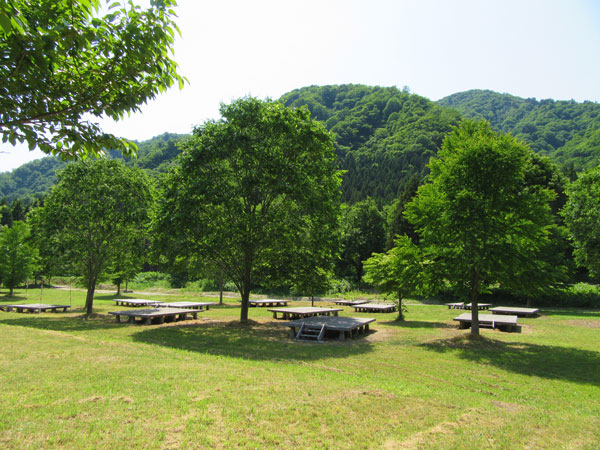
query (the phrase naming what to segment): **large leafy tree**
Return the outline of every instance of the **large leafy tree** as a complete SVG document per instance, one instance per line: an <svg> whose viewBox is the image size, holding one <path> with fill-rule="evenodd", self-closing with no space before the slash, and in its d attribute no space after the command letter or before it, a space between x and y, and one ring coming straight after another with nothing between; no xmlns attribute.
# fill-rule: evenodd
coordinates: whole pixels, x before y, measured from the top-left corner
<svg viewBox="0 0 600 450"><path fill-rule="evenodd" d="M574 252L576 263L580 266L587 268L592 276L596 278L600 276L600 165L583 173L567 188L568 200L562 213L573 240L575 248Z"/></svg>
<svg viewBox="0 0 600 450"><path fill-rule="evenodd" d="M74 272L83 276L87 283L86 313L91 315L93 308L93 298L96 284L100 276L131 242L132 238L145 230L149 224L153 198L149 181L143 170L126 167L121 161L100 159L69 164L59 176L59 181L45 200L44 206L35 210L32 219L37 240L45 242L44 249L60 249L60 256L53 252L52 256L61 258L57 261L72 268Z"/></svg>
<svg viewBox="0 0 600 450"><path fill-rule="evenodd" d="M27 142L30 149L38 147L43 151L69 158L88 154L97 155L106 148L122 150L126 155L135 150L135 144L103 132L98 124L90 121L90 116L107 116L117 120L127 113L138 111L140 106L176 82L181 86L185 80L177 73L177 65L170 57L177 26L173 23L175 0L152 0L150 8L145 11L131 1L120 3L105 2L109 12L100 17L105 1L97 0L76 1L68 0L13 0L0 2L0 132L3 142Z"/></svg>
<svg viewBox="0 0 600 450"><path fill-rule="evenodd" d="M427 183L419 188L417 196L406 208L406 215L417 231L425 260L429 261L428 270L439 282L430 284L430 288L447 284L463 295L467 295L473 306L472 334L479 335L477 304L480 292L495 284L517 286L522 290L527 289L526 274L538 272L553 224L549 203L554 196L553 192L542 186L525 182L532 161L530 151L526 146L508 135L495 133L486 122L465 121L447 136L437 157L430 160L429 167L431 172Z"/></svg>
<svg viewBox="0 0 600 450"><path fill-rule="evenodd" d="M25 222L19 221L15 221L11 227L4 227L0 233L0 279L3 283L10 291L12 297L14 288L27 279L32 274L33 266L35 262L36 252L29 239L30 235L30 231L29 227Z"/></svg>
<svg viewBox="0 0 600 450"><path fill-rule="evenodd" d="M279 103L251 98L243 98L221 107L222 120L208 122L194 130L194 136L182 145L183 151L178 165L167 180L164 200L157 222L165 253L203 257L218 265L235 284L242 297L241 322L247 322L250 291L259 280L287 280L291 285L295 266L302 264L324 265L332 256L339 211L340 174L336 167L332 135L318 122L312 119L306 108L290 109Z"/></svg>

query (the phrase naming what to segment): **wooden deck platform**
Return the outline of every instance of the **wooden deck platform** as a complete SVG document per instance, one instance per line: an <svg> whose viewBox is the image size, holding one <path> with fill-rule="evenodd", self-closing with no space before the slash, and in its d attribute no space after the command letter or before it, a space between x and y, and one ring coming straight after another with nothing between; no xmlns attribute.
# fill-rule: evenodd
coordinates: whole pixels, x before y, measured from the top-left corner
<svg viewBox="0 0 600 450"><path fill-rule="evenodd" d="M128 323L143 323L150 324L153 322L160 324L166 322L172 322L180 320L186 320L189 314L193 319L197 319L197 315L200 311L194 309L172 308L154 308L152 309L144 309L108 312L108 314L117 316L116 317L117 322L121 322L120 317L123 316L128 318ZM140 321L135 320L140 318Z"/></svg>
<svg viewBox="0 0 600 450"><path fill-rule="evenodd" d="M386 304L368 303L363 304L355 305L354 304L355 312L361 312L384 313L388 313L395 312L398 307L394 304Z"/></svg>
<svg viewBox="0 0 600 450"><path fill-rule="evenodd" d="M353 306L363 304L365 304L369 302L368 300L338 300L333 302L336 303L334 304L345 306Z"/></svg>
<svg viewBox="0 0 600 450"><path fill-rule="evenodd" d="M283 306L283 307L287 306L289 301L288 300L278 299L262 299L258 300L249 300L249 307L272 307Z"/></svg>
<svg viewBox="0 0 600 450"><path fill-rule="evenodd" d="M163 302L158 301L142 299L114 299L116 306L127 306L131 307L142 306L156 306Z"/></svg>
<svg viewBox="0 0 600 450"><path fill-rule="evenodd" d="M488 303L478 303L477 306L478 306L478 310L485 310L489 309L492 305ZM470 303L464 305L464 309L469 310L473 309L472 308L472 304Z"/></svg>
<svg viewBox="0 0 600 450"><path fill-rule="evenodd" d="M215 305L215 302L199 302L179 301L181 302L176 302L160 303L156 306L160 307L175 308L191 309L200 310L205 310L203 309L209 310L211 306Z"/></svg>
<svg viewBox="0 0 600 450"><path fill-rule="evenodd" d="M464 309L465 305L464 302L457 302L453 303L447 303L444 305L448 306L448 309Z"/></svg>
<svg viewBox="0 0 600 450"><path fill-rule="evenodd" d="M337 316L339 311L343 311L343 308L332 308L310 307L292 307L288 308L277 308L267 310L273 313L273 319L292 320L316 316L327 316L332 315ZM281 312L281 317L276 316Z"/></svg>
<svg viewBox="0 0 600 450"><path fill-rule="evenodd" d="M325 326L325 330L334 333L338 333L338 338L342 340L348 337L353 337L369 330L369 324L377 320L372 318L337 317L327 316L314 316L289 322L282 324L284 326L290 327L290 337L294 338L300 328L303 324L315 326Z"/></svg>
<svg viewBox="0 0 600 450"><path fill-rule="evenodd" d="M509 315L479 314L478 317L479 326L483 328L490 328L494 329L497 328L503 331L521 332L521 327L517 324L518 316ZM466 329L471 327L472 319L472 313L468 312L469 313L464 313L455 318L454 321L458 321L461 329Z"/></svg>
<svg viewBox="0 0 600 450"><path fill-rule="evenodd" d="M8 312L12 311L13 309L18 313L37 313L50 311L51 312L58 312L59 309L62 309L62 312L66 312L71 307L68 305L63 305L41 304L20 304L4 305L0 305L0 310Z"/></svg>
<svg viewBox="0 0 600 450"><path fill-rule="evenodd" d="M519 317L535 317L539 315L539 309L535 308L508 307L504 307L500 306L501 307L497 307L491 308L488 310L494 314L504 314L515 315Z"/></svg>

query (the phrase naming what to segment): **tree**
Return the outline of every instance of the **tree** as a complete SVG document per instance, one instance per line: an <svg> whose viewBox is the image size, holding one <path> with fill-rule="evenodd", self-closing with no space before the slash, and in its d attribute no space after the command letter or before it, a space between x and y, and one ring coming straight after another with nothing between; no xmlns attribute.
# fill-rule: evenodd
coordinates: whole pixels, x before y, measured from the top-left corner
<svg viewBox="0 0 600 450"><path fill-rule="evenodd" d="M574 253L576 263L580 266L587 268L592 276L596 278L600 277L600 165L581 174L567 189L568 199L562 213L573 240L575 248Z"/></svg>
<svg viewBox="0 0 600 450"><path fill-rule="evenodd" d="M430 283L429 287L449 285L457 292L468 296L472 306L472 335L479 335L478 312L477 304L480 292L495 284L510 285L518 283L521 289L526 289L524 274L533 273L538 269L539 256L549 242L550 229L553 225L549 203L555 196L550 190L538 185L527 185L525 176L531 163L530 150L511 136L494 133L487 122L464 121L460 126L447 136L437 157L430 160L429 167L431 172L427 183L420 187L414 200L406 206L406 216L416 229L424 259L430 262L427 267L428 272L438 283Z"/></svg>
<svg viewBox="0 0 600 450"><path fill-rule="evenodd" d="M0 130L3 142L27 142L31 150L37 146L46 153L58 154L66 158L102 154L104 149L120 149L126 155L135 151L135 144L103 132L97 123L89 122L88 115L96 117L107 116L117 120L130 113L140 110L140 106L168 88L176 81L182 86L184 80L177 72L177 65L170 57L177 28L173 20L175 0L152 0L150 8L144 11L130 1L121 5L117 2L108 6L108 15L97 17L104 1L94 0L76 2L69 0L13 0L8 2L0 2L0 57L3 62L0 68Z"/></svg>
<svg viewBox="0 0 600 450"><path fill-rule="evenodd" d="M101 274L118 256L131 240L131 236L144 231L149 223L149 214L153 199L149 181L145 173L138 169L126 167L121 161L100 159L93 161L84 161L70 164L59 175L59 181L45 200L44 206L35 210L31 219L38 240L46 241L51 248L60 247L65 263L70 264L76 272L83 276L87 284L86 313L91 314L93 310L93 298L96 284Z"/></svg>
<svg viewBox="0 0 600 450"><path fill-rule="evenodd" d="M402 300L407 296L419 292L419 288L423 283L422 277L426 273L423 269L422 257L419 249L407 235L397 236L395 246L385 253L376 253L364 262L364 280L385 293L395 295L398 301L398 321L404 321L404 307Z"/></svg>
<svg viewBox="0 0 600 450"><path fill-rule="evenodd" d="M29 244L30 231L29 227L25 222L19 221L15 221L11 227L4 227L0 233L0 279L7 288L9 288L11 297L13 294L14 288L26 280L32 273L36 254L35 249Z"/></svg>
<svg viewBox="0 0 600 450"><path fill-rule="evenodd" d="M249 294L258 280L287 278L304 258L294 257L311 248L314 264L319 265L335 241L340 191L340 173L336 167L332 136L322 124L312 119L306 108L290 109L279 103L251 98L242 98L220 108L222 120L208 122L195 129L193 137L183 144L177 167L167 179L164 199L158 215L157 227L162 237L161 249L172 254L189 255L206 258L218 265L239 290L242 299L241 322L247 322ZM309 230L320 229L318 236ZM324 244L320 247L316 244L317 240Z"/></svg>
<svg viewBox="0 0 600 450"><path fill-rule="evenodd" d="M342 219L341 230L341 258L338 264L338 274L351 279L354 283L359 284L363 274L363 262L374 253L383 251L385 242L385 220L383 215L372 198L368 198L345 209Z"/></svg>

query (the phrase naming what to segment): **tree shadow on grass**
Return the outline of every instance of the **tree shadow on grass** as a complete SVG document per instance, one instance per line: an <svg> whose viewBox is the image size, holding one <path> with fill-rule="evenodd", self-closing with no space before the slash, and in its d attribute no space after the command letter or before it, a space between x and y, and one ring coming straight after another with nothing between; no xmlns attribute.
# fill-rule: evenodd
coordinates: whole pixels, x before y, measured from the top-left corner
<svg viewBox="0 0 600 450"><path fill-rule="evenodd" d="M456 328L456 326L448 323L443 322L423 321L415 321L411 320L399 321L398 320L382 321L378 320L378 323L385 325L391 326L395 326L401 328Z"/></svg>
<svg viewBox="0 0 600 450"><path fill-rule="evenodd" d="M540 312L542 316L579 316L583 318L600 318L600 310L593 311L595 310L560 310L542 309Z"/></svg>
<svg viewBox="0 0 600 450"><path fill-rule="evenodd" d="M353 355L366 353L372 351L372 345L361 337L342 341L334 340L325 340L323 344L294 341L289 335L289 328L277 323L270 322L264 323L250 321L249 325L241 325L238 321L182 324L181 325L142 329L132 336L135 341L207 354L254 360L285 361L292 361L299 360L303 361L316 360L324 358L342 358Z"/></svg>
<svg viewBox="0 0 600 450"><path fill-rule="evenodd" d="M83 314L83 310L76 310L71 312L82 312L82 314L77 316L66 316L62 315L54 317L45 314L41 315L37 314L22 314L22 317L8 318L0 320L0 325L4 325L34 328L44 330L67 332L92 331L92 330L118 328L124 324L118 324L113 317L102 314L93 314L88 317ZM47 313L51 315L56 313Z"/></svg>
<svg viewBox="0 0 600 450"><path fill-rule="evenodd" d="M600 352L557 346L552 346L518 342L507 342L481 337L477 339L471 339L467 336L462 335L449 339L442 339L419 345L430 350L442 353L449 352L455 352L461 358L484 364L493 365L502 369L521 374L535 376L543 378L565 380L585 384L600 386Z"/></svg>
<svg viewBox="0 0 600 450"><path fill-rule="evenodd" d="M9 304L16 303L14 302L35 303L39 303L39 301L33 301L29 298L25 296L19 295L15 295L11 296L7 293L4 295L0 296L0 303L5 304L3 303Z"/></svg>

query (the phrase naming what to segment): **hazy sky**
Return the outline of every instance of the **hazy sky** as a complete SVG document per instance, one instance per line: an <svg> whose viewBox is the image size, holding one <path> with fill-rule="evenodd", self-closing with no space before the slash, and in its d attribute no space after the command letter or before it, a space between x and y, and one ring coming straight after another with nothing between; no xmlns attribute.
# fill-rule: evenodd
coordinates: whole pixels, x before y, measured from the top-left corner
<svg viewBox="0 0 600 450"><path fill-rule="evenodd" d="M221 0L215 1L179 0L177 21L182 33L176 44L175 57L190 83L181 91L173 89L142 108L143 112L119 122L101 121L105 130L131 139L144 140L164 132L189 133L194 125L219 116L219 104L246 95L275 99L293 89L309 85L353 83L371 85L409 87L411 91L434 100L468 89L488 89L525 97L600 101L600 0L272 0ZM42 155L39 151L29 152L26 147L1 146L0 171L9 170Z"/></svg>

